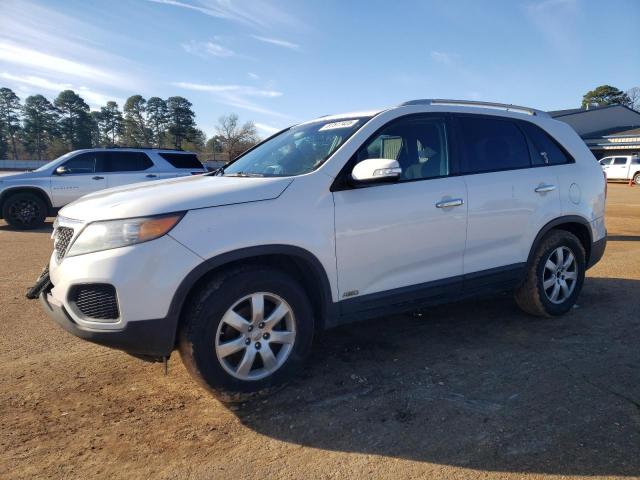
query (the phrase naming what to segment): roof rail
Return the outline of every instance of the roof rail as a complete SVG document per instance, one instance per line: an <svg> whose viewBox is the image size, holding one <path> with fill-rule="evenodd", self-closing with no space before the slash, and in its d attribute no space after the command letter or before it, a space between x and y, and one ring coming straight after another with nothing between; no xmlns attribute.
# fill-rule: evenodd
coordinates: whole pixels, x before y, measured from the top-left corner
<svg viewBox="0 0 640 480"><path fill-rule="evenodd" d="M547 112L528 107L521 106L510 104L505 104L492 102L488 102L468 100L442 99L418 99L405 102L398 106L421 105L438 105L461 106L473 106L500 109L507 111L514 111L528 114L534 116L539 116L550 117Z"/></svg>
<svg viewBox="0 0 640 480"><path fill-rule="evenodd" d="M112 145L114 146L100 147L96 147L94 148L109 149L125 149L148 150L158 150L179 151L186 151L181 148L175 148L153 147L146 147L130 146L116 145Z"/></svg>

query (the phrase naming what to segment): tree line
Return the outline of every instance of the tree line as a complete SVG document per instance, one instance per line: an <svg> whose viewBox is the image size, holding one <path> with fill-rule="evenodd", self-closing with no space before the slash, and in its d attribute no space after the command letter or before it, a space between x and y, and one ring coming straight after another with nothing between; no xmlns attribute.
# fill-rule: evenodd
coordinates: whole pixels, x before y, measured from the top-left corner
<svg viewBox="0 0 640 480"><path fill-rule="evenodd" d="M228 161L257 142L258 138L255 125L250 121L241 125L237 115L232 114L221 117L216 128L216 134L207 140L205 133L197 127L191 102L184 97L174 96L164 99L157 97L146 99L141 95L129 96L121 111L116 101L109 101L98 110L91 111L89 106L81 96L72 90L63 90L52 102L41 94L29 96L22 102L15 92L6 87L0 89L0 158L27 159L53 159L69 151L85 148L120 146L135 147L178 148L195 151L208 158L218 153Z"/></svg>

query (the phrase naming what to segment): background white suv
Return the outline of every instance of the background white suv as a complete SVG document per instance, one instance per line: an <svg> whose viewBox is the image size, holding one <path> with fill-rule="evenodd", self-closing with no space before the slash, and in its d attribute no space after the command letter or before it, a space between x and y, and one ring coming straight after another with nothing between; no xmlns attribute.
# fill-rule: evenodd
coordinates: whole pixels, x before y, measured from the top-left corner
<svg viewBox="0 0 640 480"><path fill-rule="evenodd" d="M608 180L629 180L633 179L635 184L640 185L640 155L619 155L602 158L599 162Z"/></svg>
<svg viewBox="0 0 640 480"><path fill-rule="evenodd" d="M574 305L588 269L602 257L606 245L604 175L594 157L572 128L534 109L476 102L419 100L381 111L328 116L288 128L251 149L221 171L212 174L119 188L90 195L62 209L55 225L54 249L48 269L29 295L39 295L46 311L62 326L77 336L148 358L165 360L177 346L191 373L224 398L238 399L286 381L310 351L315 331L352 321L498 291L513 291L519 307L534 315L549 316L564 314Z"/></svg>
<svg viewBox="0 0 640 480"><path fill-rule="evenodd" d="M105 149L77 150L64 155L31 172L0 177L0 217L16 228L27 229L36 228L42 225L46 217L56 213L59 208L89 193L108 188L135 183L203 173L207 171L193 152L162 149L147 149L113 148Z"/></svg>

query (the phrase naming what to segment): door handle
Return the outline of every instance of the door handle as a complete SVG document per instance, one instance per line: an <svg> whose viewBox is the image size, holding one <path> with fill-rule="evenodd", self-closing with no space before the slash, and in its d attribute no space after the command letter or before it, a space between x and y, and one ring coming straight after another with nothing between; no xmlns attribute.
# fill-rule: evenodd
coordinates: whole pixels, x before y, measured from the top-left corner
<svg viewBox="0 0 640 480"><path fill-rule="evenodd" d="M554 185L547 184L545 185L540 185L539 187L535 188L535 192L538 193L543 193L550 192L556 189L557 187Z"/></svg>
<svg viewBox="0 0 640 480"><path fill-rule="evenodd" d="M101 176L100 176L95 176L91 178L94 180L101 180L105 178Z"/></svg>
<svg viewBox="0 0 640 480"><path fill-rule="evenodd" d="M155 174L148 174L147 173L146 178L155 178L158 176Z"/></svg>
<svg viewBox="0 0 640 480"><path fill-rule="evenodd" d="M436 208L447 208L464 205L464 203L463 199L452 199L448 200L443 200L435 204Z"/></svg>

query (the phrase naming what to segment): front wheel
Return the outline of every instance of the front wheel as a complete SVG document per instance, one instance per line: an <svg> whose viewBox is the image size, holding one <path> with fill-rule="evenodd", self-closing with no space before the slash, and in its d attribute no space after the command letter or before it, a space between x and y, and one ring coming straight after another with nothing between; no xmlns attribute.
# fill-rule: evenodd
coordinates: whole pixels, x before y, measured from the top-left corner
<svg viewBox="0 0 640 480"><path fill-rule="evenodd" d="M515 297L516 302L522 310L532 315L548 317L564 314L572 308L581 290L584 281L586 261L584 248L578 238L570 232L562 230L555 230L548 233L539 244L528 267L526 278L522 285L516 290Z"/></svg>
<svg viewBox="0 0 640 480"><path fill-rule="evenodd" d="M194 295L185 313L179 339L179 348L182 359L190 373L223 401L242 401L268 392L285 383L301 366L311 347L313 332L313 312L305 292L293 279L277 270L264 267L246 267L226 272L215 278Z"/></svg>
<svg viewBox="0 0 640 480"><path fill-rule="evenodd" d="M636 185L640 185L640 172L638 172L634 175L633 180Z"/></svg>
<svg viewBox="0 0 640 480"><path fill-rule="evenodd" d="M47 210L47 206L38 196L31 193L23 192L25 193L17 193L7 198L3 205L2 210L3 217L7 223L15 228L25 230L37 228L43 225L46 218Z"/></svg>

